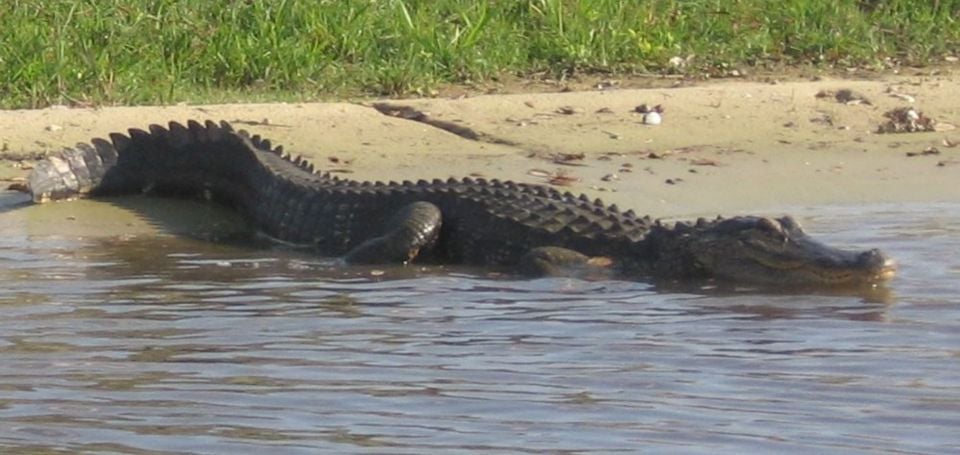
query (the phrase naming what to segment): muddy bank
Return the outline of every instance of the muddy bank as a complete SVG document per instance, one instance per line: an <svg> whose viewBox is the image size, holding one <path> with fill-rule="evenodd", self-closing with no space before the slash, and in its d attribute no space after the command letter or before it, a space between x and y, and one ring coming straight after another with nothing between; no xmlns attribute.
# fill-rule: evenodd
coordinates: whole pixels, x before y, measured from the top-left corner
<svg viewBox="0 0 960 455"><path fill-rule="evenodd" d="M960 133L955 126L960 123L960 76L898 76L872 81L827 80L783 83L721 82L689 87L634 90L607 88L578 92L475 96L455 99L428 99L374 103L264 104L196 106L69 108L0 112L0 146L6 159L0 163L0 178L5 186L21 181L37 156L106 133L172 120L223 119L282 144L287 151L305 156L319 167L350 178L392 180L475 176L551 184L660 217L745 213L779 214L791 207L858 203L956 201L960 195ZM893 109L913 109L921 123L929 119L930 128L918 128L918 132L880 134ZM131 210L120 210L114 214L122 227ZM661 110L659 125L644 111ZM73 223L82 223L83 214L70 214ZM98 222L110 217L98 212Z"/></svg>

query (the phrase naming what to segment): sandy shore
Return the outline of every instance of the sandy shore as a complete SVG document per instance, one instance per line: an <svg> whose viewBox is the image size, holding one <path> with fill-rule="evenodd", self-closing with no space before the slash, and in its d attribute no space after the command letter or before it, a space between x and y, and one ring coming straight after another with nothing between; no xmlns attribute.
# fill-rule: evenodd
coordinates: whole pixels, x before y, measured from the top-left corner
<svg viewBox="0 0 960 455"><path fill-rule="evenodd" d="M714 82L676 88L632 90L614 88L579 92L473 96L454 99L426 99L389 101L387 106L374 103L263 104L153 107L61 108L0 112L0 146L8 159L0 162L0 176L5 187L24 178L32 156L127 128L192 119L222 119L284 145L286 151L306 157L320 167L350 178L391 180L477 176L551 184L654 216L671 217L743 213L772 214L826 204L957 201L960 196L960 131L960 75L893 76L871 81L826 80L772 84L756 82ZM104 224L117 225L119 230L139 230L139 218L128 210L101 209L87 216L88 203L71 207L4 210L6 230L21 222L19 216L40 217L34 226L48 226L48 218L64 219L105 232ZM878 126L887 120L883 113L898 107L912 107L937 121L937 131L899 134L877 134ZM664 107L661 125L647 125L636 109L641 104ZM833 95L844 88L864 97L866 101L841 102Z"/></svg>

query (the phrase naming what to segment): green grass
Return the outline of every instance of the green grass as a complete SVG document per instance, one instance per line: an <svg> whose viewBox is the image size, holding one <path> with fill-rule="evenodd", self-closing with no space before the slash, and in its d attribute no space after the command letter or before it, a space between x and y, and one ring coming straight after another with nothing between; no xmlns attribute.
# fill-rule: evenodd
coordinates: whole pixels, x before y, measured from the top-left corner
<svg viewBox="0 0 960 455"><path fill-rule="evenodd" d="M0 107L35 107L58 103L141 104L235 100L291 100L360 95L404 95L424 93L441 84L486 81L507 74L523 77L537 74L558 77L587 73L677 72L667 63L671 57L693 55L692 64L681 71L696 73L722 68L775 65L880 66L886 58L909 65L939 61L960 46L960 0L650 0L318 0L314 1L260 0L4 0L0 16Z"/></svg>

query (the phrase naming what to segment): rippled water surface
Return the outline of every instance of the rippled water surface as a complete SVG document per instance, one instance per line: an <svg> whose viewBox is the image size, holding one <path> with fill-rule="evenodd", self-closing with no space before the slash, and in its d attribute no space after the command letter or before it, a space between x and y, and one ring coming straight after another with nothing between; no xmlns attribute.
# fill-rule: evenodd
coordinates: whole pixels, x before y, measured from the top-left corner
<svg viewBox="0 0 960 455"><path fill-rule="evenodd" d="M302 253L209 243L175 236L81 237L8 233L0 242L0 452L193 453L577 453L582 452L957 453L960 446L960 204L819 209L800 213L808 229L833 244L882 247L902 264L900 275L887 290L868 295L776 295L753 292L682 292L658 290L641 282L556 279L516 280L484 276L483 272L401 270L332 272L320 261Z"/></svg>

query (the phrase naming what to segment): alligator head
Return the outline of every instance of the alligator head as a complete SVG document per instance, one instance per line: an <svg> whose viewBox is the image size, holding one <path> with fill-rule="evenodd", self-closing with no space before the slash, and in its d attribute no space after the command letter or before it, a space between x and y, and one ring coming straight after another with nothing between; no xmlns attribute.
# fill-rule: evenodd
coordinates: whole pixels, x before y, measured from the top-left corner
<svg viewBox="0 0 960 455"><path fill-rule="evenodd" d="M795 220L789 216L777 219L758 217L739 217L709 221L701 219L694 225L679 223L671 228L661 226L655 229L657 256L662 259L673 256L674 260L663 261L685 271L685 275L696 275L743 283L782 286L860 286L880 283L893 278L896 268L895 263L879 250L855 251L841 250L816 241L806 234Z"/></svg>

